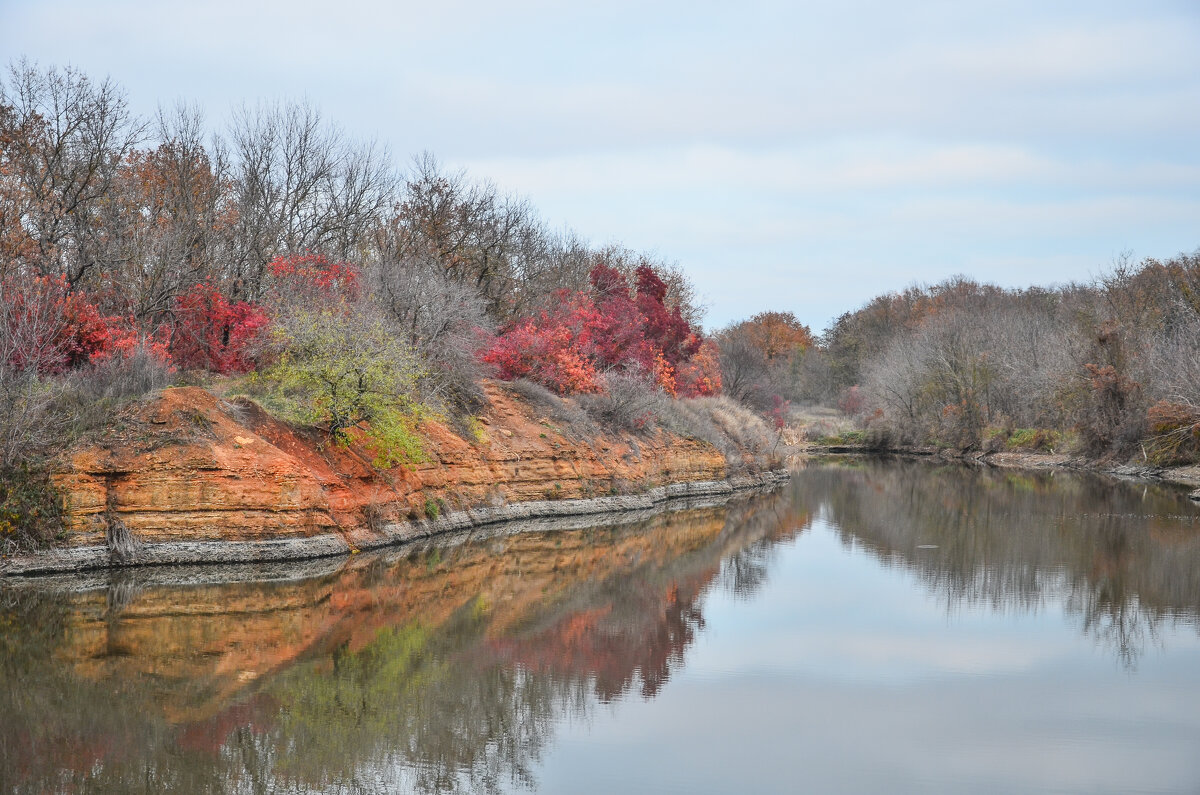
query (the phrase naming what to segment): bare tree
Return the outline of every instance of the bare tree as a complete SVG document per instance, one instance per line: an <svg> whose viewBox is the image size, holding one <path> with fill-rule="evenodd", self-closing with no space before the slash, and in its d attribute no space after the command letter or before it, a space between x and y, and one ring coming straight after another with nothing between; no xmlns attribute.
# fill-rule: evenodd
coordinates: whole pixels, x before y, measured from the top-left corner
<svg viewBox="0 0 1200 795"><path fill-rule="evenodd" d="M63 419L51 410L55 401L62 393L62 384L46 375L62 368L68 359L62 341L66 322L58 299L63 294L60 286L45 279L10 279L0 282L0 470L34 459L60 434Z"/></svg>
<svg viewBox="0 0 1200 795"><path fill-rule="evenodd" d="M419 260L437 263L449 277L474 289L487 303L492 316L503 319L512 315L520 301L523 274L537 266L530 263L545 252L545 236L528 203L514 196L500 194L491 183L470 181L463 172L447 172L429 152L416 157L397 212L381 230L377 246L381 260L396 262Z"/></svg>
<svg viewBox="0 0 1200 795"><path fill-rule="evenodd" d="M473 287L453 278L432 258L411 257L401 261L378 262L371 269L372 292L392 327L429 365L420 382L424 398L452 409L473 409L484 399L477 383L484 373L475 355L480 343L479 334L492 328L484 300Z"/></svg>
<svg viewBox="0 0 1200 795"><path fill-rule="evenodd" d="M235 117L231 133L233 170L238 222L232 233L232 273L237 297L259 298L267 264L278 255L310 252L327 254L338 259L357 258L369 248L369 234L394 200L395 180L387 153L376 144L350 143L337 128L325 123L317 110L305 104L291 103L242 108Z"/></svg>
<svg viewBox="0 0 1200 795"><path fill-rule="evenodd" d="M756 406L763 404L769 396L768 371L769 367L766 357L760 347L756 345L746 324L742 322L720 332L716 337L720 350L722 389L725 394L745 404Z"/></svg>
<svg viewBox="0 0 1200 795"><path fill-rule="evenodd" d="M169 313L176 297L196 283L220 275L227 249L224 245L235 216L225 163L220 151L211 154L204 144L205 131L203 114L198 108L180 105L169 112L160 109L157 120L158 146L130 153L115 179L100 216L110 268L102 275L111 289L105 292L123 303L112 310L134 315L137 319L153 321Z"/></svg>
<svg viewBox="0 0 1200 795"><path fill-rule="evenodd" d="M110 191L122 161L144 136L145 124L130 114L124 94L110 79L96 82L72 67L42 69L25 59L11 64L8 81L0 83L0 103L6 110L0 117L0 179L16 183L22 196L19 206L6 208L6 217L16 213L30 240L23 263L39 273L64 277L72 287L98 266L106 267L105 250L95 217Z"/></svg>

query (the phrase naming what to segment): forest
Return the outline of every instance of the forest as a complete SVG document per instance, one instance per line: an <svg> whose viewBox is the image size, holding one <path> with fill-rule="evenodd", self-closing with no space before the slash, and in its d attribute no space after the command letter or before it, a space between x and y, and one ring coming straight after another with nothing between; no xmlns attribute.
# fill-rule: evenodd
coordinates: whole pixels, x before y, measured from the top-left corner
<svg viewBox="0 0 1200 795"><path fill-rule="evenodd" d="M184 104L139 118L120 86L71 68L44 67L23 60L12 63L0 87L0 532L45 538L36 528L54 512L46 497L50 462L72 439L101 432L123 404L173 384L198 384L246 394L285 420L323 428L335 442L359 432L370 439L381 467L422 459L418 425L427 415L445 418L469 435L487 377L509 380L535 402L571 401L595 421L634 432L658 426L711 441L722 449L771 449L801 405L837 406L875 446L934 445L959 449L1064 449L1166 465L1200 459L1200 254L1119 263L1091 283L1011 291L961 278L878 297L816 336L789 311L766 312L719 330L704 331L702 307L682 267L614 244L597 246L572 231L554 231L527 201L421 154L401 168L379 143L354 139L306 103L276 102L240 107L224 129L210 129L200 108Z"/></svg>
<svg viewBox="0 0 1200 795"><path fill-rule="evenodd" d="M721 333L722 367L728 393L761 409L784 397L795 402L834 405L857 420L859 437L878 447L930 446L967 451L995 451L1015 448L1073 453L1093 459L1129 460L1150 466L1180 465L1200 460L1200 252L1160 260L1120 260L1094 282L1007 290L961 277L876 297L861 309L841 315L817 341L775 353L752 340L762 323L738 325Z"/></svg>

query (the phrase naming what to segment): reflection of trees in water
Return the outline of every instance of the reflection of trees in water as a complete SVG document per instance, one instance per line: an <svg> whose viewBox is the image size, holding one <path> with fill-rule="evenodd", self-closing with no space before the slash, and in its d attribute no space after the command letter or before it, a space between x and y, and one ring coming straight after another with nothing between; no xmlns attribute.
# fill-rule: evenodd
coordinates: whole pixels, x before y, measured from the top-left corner
<svg viewBox="0 0 1200 795"><path fill-rule="evenodd" d="M65 597L32 589L0 591L0 791L371 792L491 791L533 784L538 764L563 720L588 720L596 703L636 695L652 699L681 666L704 625L704 596L715 587L742 598L758 592L768 576L777 542L809 524L808 507L831 520L845 545L865 548L885 564L912 571L950 607L979 604L995 610L1036 611L1060 603L1088 634L1131 666L1168 620L1200 626L1200 512L1169 491L1093 478L875 462L853 467L815 467L798 474L787 492L711 510L664 516L645 523L572 532L495 536L354 561L339 572L306 575L292 582L223 584L189 590L161 587L133 572L112 573L107 591ZM226 689L228 668L253 668L254 678ZM241 628L241 636L210 648L201 639ZM274 655L292 634L305 637L287 654ZM321 631L303 635L301 625L319 625Z"/></svg>
<svg viewBox="0 0 1200 795"><path fill-rule="evenodd" d="M785 492L779 492L755 505L755 513L739 521L751 530L753 538L722 558L719 580L721 586L727 593L744 600L752 598L766 582L772 564L778 555L780 541L793 537L809 524L811 518L805 510L809 504L802 501L789 499ZM769 532L753 531L755 525L766 525L774 529Z"/></svg>
<svg viewBox="0 0 1200 795"><path fill-rule="evenodd" d="M680 665L703 625L703 597L715 582L745 594L763 582L771 539L803 524L776 494L706 512L670 515L637 525L593 529L586 536L543 534L484 539L409 555L385 556L337 575L297 583L208 586L196 610L187 603L195 591L155 588L127 572L114 573L109 591L70 597L29 591L3 615L18 631L6 637L0 759L14 791L89 791L288 792L497 791L511 785L532 786L538 762L562 720L587 720L597 700L613 700L635 691L652 698ZM201 653L187 644L209 631L212 605L278 605L278 624L284 628L308 621L336 622L299 657L264 673L211 710L175 704L173 711L208 715L174 727L163 716L165 699L211 698L223 691L208 681L204 661L182 666L177 682L156 670L157 663L134 664L151 631L182 645L177 654ZM541 598L508 613L483 598L478 583L508 576L525 583L534 571L548 573ZM94 680L79 675L92 661L70 658L63 627L72 623L99 628L100 642L79 646L114 654ZM562 538L580 542L577 555L602 561L604 577L587 577L590 568L560 569ZM311 605L362 596L379 600L362 612L318 613ZM50 729L38 735L45 712L53 715ZM167 606L151 617L146 604ZM506 557L520 557L507 572Z"/></svg>
<svg viewBox="0 0 1200 795"><path fill-rule="evenodd" d="M1106 588L1080 588L1076 585L1067 596L1065 608L1068 613L1079 616L1082 630L1087 634L1095 638L1100 645L1113 651L1122 665L1129 670L1135 668L1138 658L1149 645L1161 643L1159 627L1163 617L1160 612L1143 608L1136 596L1113 599Z"/></svg>
<svg viewBox="0 0 1200 795"><path fill-rule="evenodd" d="M330 658L321 658L293 667L267 685L267 693L281 706L253 745L253 756L226 743L223 750L228 762L242 765L248 776L267 770L273 786L358 791L494 792L507 783L533 784L533 772L559 718L584 712L588 684L582 679L541 675L513 666L476 667L460 659L485 637L486 622L470 604L446 626L432 632L416 624L382 630L374 642L355 653L339 648Z"/></svg>
<svg viewBox="0 0 1200 795"><path fill-rule="evenodd" d="M1083 631L1114 652L1123 664L1132 667L1148 644L1156 643L1163 620L1200 626L1200 513L1176 490L1085 475L1018 472L916 462L871 462L845 467L810 467L792 481L797 501L820 506L846 545L862 546L886 564L914 570L930 590L942 596L948 607L984 605L996 611L1035 612L1053 601L1078 618Z"/></svg>
<svg viewBox="0 0 1200 795"><path fill-rule="evenodd" d="M144 758L145 749L162 747L170 738L170 729L158 715L136 681L111 682L103 686L77 676L73 666L57 656L71 619L72 607L56 595L34 590L0 590L0 793L80 792L129 792L136 788L142 791L219 792L221 788L212 772L152 764ZM102 601L81 607L102 614L107 609ZM97 782L91 774L102 765L106 773Z"/></svg>
<svg viewBox="0 0 1200 795"><path fill-rule="evenodd" d="M776 557L778 542L772 537L753 542L722 561L720 575L720 583L725 590L741 599L748 599L758 592L766 581L771 564Z"/></svg>

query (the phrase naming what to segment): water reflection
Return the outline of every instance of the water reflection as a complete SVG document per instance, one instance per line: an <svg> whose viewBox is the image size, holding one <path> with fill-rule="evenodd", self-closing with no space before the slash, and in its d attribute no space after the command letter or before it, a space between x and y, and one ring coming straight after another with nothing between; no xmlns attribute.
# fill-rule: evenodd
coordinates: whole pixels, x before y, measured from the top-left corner
<svg viewBox="0 0 1200 795"><path fill-rule="evenodd" d="M166 571L166 578L200 585L155 584L164 571L129 571L93 576L94 589L81 593L29 582L3 591L0 708L0 789L7 791L247 791L496 791L512 783L533 785L538 761L560 719L584 719L595 704L633 693L652 698L680 664L703 624L702 597L729 562L753 544L774 542L805 521L777 494L726 507L667 514L645 522L577 531L460 537L371 557L361 555L335 571L314 575L308 563L293 581L257 582L251 572ZM728 581L730 588L752 589L762 577Z"/></svg>
<svg viewBox="0 0 1200 795"><path fill-rule="evenodd" d="M794 481L795 500L812 507L835 527L845 545L861 547L886 565L910 568L931 591L940 595L948 609L985 606L996 612L1036 612L1054 602L1075 618L1081 630L1112 651L1123 665L1133 669L1140 655L1156 642L1162 624L1197 626L1200 613L1200 512L1175 488L1095 476L935 465L924 462L863 460L811 466Z"/></svg>
<svg viewBox="0 0 1200 795"><path fill-rule="evenodd" d="M764 597L783 555L798 552L795 539L829 526L844 548L870 557L887 576L912 577L949 612L978 611L1026 616L1062 609L1081 631L1131 669L1167 626L1197 628L1200 611L1200 512L1174 491L1098 478L993 471L913 462L860 461L809 465L779 493L609 526L560 531L463 535L380 554L283 566L129 571L7 584L0 591L0 792L131 792L493 792L536 785L545 757L565 727L595 721L598 705L659 698L666 684L678 678L710 618L714 595L764 613L789 609ZM830 593L829 622L862 635Z"/></svg>

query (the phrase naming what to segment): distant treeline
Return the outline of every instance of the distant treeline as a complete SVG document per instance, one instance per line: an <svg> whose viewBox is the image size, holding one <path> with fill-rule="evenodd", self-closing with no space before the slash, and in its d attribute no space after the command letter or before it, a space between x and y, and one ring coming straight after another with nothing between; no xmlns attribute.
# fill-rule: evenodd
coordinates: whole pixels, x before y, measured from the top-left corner
<svg viewBox="0 0 1200 795"><path fill-rule="evenodd" d="M1200 252L1165 260L1122 261L1094 283L1010 290L959 278L879 296L857 311L843 314L816 344L771 363L751 348L739 347L726 331L721 340L726 385L740 386L746 373L757 374L741 392L759 400L774 393L796 401L833 404L858 417L878 444L936 444L968 450L1013 445L1143 459L1152 463L1168 464L1200 459Z"/></svg>

